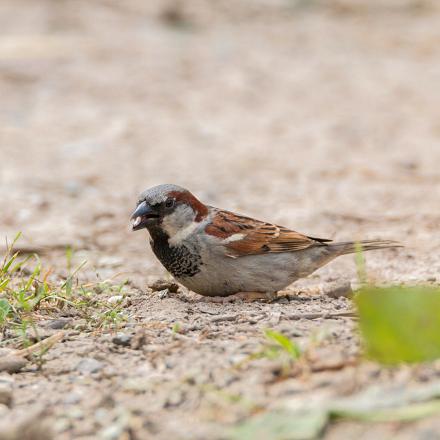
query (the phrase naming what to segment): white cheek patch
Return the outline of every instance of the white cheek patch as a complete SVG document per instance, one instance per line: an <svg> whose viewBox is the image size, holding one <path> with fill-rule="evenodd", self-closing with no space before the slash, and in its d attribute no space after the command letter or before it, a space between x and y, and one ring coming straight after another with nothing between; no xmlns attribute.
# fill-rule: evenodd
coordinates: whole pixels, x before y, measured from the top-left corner
<svg viewBox="0 0 440 440"><path fill-rule="evenodd" d="M168 241L170 245L177 245L194 231L199 225L199 223L194 221L195 217L195 212L188 206L182 205L177 207L175 211L164 218L162 222L162 226L164 230L168 235L170 237Z"/></svg>
<svg viewBox="0 0 440 440"><path fill-rule="evenodd" d="M236 233L227 238L223 240L223 243L228 243L240 240L244 238L245 236L245 234L243 233Z"/></svg>
<svg viewBox="0 0 440 440"><path fill-rule="evenodd" d="M165 216L162 221L162 227L169 236L173 236L178 231L178 227L177 223L178 221L177 217L175 213L172 213L172 214Z"/></svg>
<svg viewBox="0 0 440 440"><path fill-rule="evenodd" d="M195 231L200 224L194 221L189 224L189 225L182 229L181 229L172 236L170 238L168 241L169 244L173 246L179 245L180 243Z"/></svg>

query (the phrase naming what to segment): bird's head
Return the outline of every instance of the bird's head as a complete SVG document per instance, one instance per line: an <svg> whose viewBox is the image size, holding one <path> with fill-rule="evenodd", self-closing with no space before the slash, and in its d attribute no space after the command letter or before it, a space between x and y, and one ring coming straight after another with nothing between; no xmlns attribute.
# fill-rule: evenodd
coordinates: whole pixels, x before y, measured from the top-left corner
<svg viewBox="0 0 440 440"><path fill-rule="evenodd" d="M133 231L147 228L150 232L154 229L162 229L170 238L181 230L196 222L197 223L204 219L208 213L208 208L195 197L187 190L179 186L170 184L163 184L148 189L141 193L138 200L136 208L131 217Z"/></svg>

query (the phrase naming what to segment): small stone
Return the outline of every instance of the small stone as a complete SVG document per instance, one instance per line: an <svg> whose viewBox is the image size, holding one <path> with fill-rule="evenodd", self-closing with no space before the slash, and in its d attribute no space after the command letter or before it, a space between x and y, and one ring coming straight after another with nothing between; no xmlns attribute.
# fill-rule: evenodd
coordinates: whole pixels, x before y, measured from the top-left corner
<svg viewBox="0 0 440 440"><path fill-rule="evenodd" d="M115 423L106 427L101 431L99 432L98 437L99 438L103 440L117 440L121 438L125 430L125 425L121 423Z"/></svg>
<svg viewBox="0 0 440 440"><path fill-rule="evenodd" d="M23 439L42 440L52 440L54 437L51 425L41 406L36 407L38 408L17 412L11 411L0 419L0 438L4 439L25 440Z"/></svg>
<svg viewBox="0 0 440 440"><path fill-rule="evenodd" d="M165 408L177 407L178 406L184 401L185 396L183 391L179 389L173 389L168 395L165 404Z"/></svg>
<svg viewBox="0 0 440 440"><path fill-rule="evenodd" d="M47 322L46 327L51 328L49 329L57 330L64 329L65 327L73 322L73 318L59 318L57 319L51 320Z"/></svg>
<svg viewBox="0 0 440 440"><path fill-rule="evenodd" d="M9 348L0 348L0 359L1 359L7 356L14 355L15 352L16 354L16 350Z"/></svg>
<svg viewBox="0 0 440 440"><path fill-rule="evenodd" d="M14 379L11 375L7 374L3 375L0 375L0 384L5 384L11 387L14 385Z"/></svg>
<svg viewBox="0 0 440 440"><path fill-rule="evenodd" d="M25 358L18 356L8 356L0 360L0 372L4 371L10 373L17 373L27 364L27 360Z"/></svg>
<svg viewBox="0 0 440 440"><path fill-rule="evenodd" d="M73 328L77 330L83 330L87 329L88 325L88 323L86 319L77 319L79 320L75 320L73 324Z"/></svg>
<svg viewBox="0 0 440 440"><path fill-rule="evenodd" d="M131 340L132 339L131 335L128 335L124 333L118 333L117 335L113 337L112 341L115 345L124 346L130 346Z"/></svg>
<svg viewBox="0 0 440 440"><path fill-rule="evenodd" d="M55 334L56 332L54 329L41 327L31 327L26 330L26 338L30 341L34 343L38 342L47 338Z"/></svg>
<svg viewBox="0 0 440 440"><path fill-rule="evenodd" d="M323 294L332 298L338 298L342 297L347 298L351 298L353 295L353 293L350 282L346 282L342 283L332 283L328 285L325 286L323 290Z"/></svg>
<svg viewBox="0 0 440 440"><path fill-rule="evenodd" d="M84 358L76 365L76 370L82 373L91 374L96 373L102 370L104 366L105 365L101 362L93 358Z"/></svg>
<svg viewBox="0 0 440 440"><path fill-rule="evenodd" d="M0 419L1 419L7 415L10 411L10 409L7 405L1 404L0 405Z"/></svg>
<svg viewBox="0 0 440 440"><path fill-rule="evenodd" d="M432 276L426 279L428 280L426 281L431 282L436 282L437 280L438 279L434 276Z"/></svg>
<svg viewBox="0 0 440 440"><path fill-rule="evenodd" d="M67 405L76 404L80 403L81 401L81 396L78 394L74 392L70 393L68 393L64 398L63 403Z"/></svg>
<svg viewBox="0 0 440 440"><path fill-rule="evenodd" d="M147 342L147 338L146 334L145 329L141 327L136 332L134 336L132 337L131 342L131 348L135 350L138 350L142 348Z"/></svg>
<svg viewBox="0 0 440 440"><path fill-rule="evenodd" d="M127 392L131 392L136 394L140 394L144 393L150 389L152 385L150 380L146 378L138 377L135 378L133 377L129 378L127 378L122 384L122 389Z"/></svg>
<svg viewBox="0 0 440 440"><path fill-rule="evenodd" d="M176 293L178 291L179 287L177 284L171 281L158 279L154 282L148 286L153 292L167 290L172 293Z"/></svg>
<svg viewBox="0 0 440 440"><path fill-rule="evenodd" d="M66 431L71 428L72 428L72 424L70 420L65 416L59 416L58 418L53 421L53 428L55 433L61 433Z"/></svg>
<svg viewBox="0 0 440 440"><path fill-rule="evenodd" d="M280 320L281 316L281 312L279 311L273 311L270 315L268 322L270 326L274 326L278 324Z"/></svg>
<svg viewBox="0 0 440 440"><path fill-rule="evenodd" d="M122 301L124 297L122 296L124 295L116 295L112 296L107 299L108 303L112 304L116 304Z"/></svg>
<svg viewBox="0 0 440 440"><path fill-rule="evenodd" d="M11 407L13 398L12 387L10 384L2 383L0 381L0 404L5 405L9 407Z"/></svg>
<svg viewBox="0 0 440 440"><path fill-rule="evenodd" d="M164 289L164 290L157 291L157 293L160 299L163 299L169 297L169 291L168 289Z"/></svg>
<svg viewBox="0 0 440 440"><path fill-rule="evenodd" d="M79 420L84 418L84 411L79 407L73 406L69 411L69 418Z"/></svg>
<svg viewBox="0 0 440 440"><path fill-rule="evenodd" d="M97 409L96 410L94 416L95 421L100 425L104 425L104 426L108 425L112 418L108 409L108 408L101 407Z"/></svg>
<svg viewBox="0 0 440 440"><path fill-rule="evenodd" d="M108 366L104 369L103 374L103 378L112 378L120 375L120 370L112 366Z"/></svg>
<svg viewBox="0 0 440 440"><path fill-rule="evenodd" d="M69 180L65 182L64 187L65 192L71 197L77 197L83 189L83 186L79 181L75 180Z"/></svg>

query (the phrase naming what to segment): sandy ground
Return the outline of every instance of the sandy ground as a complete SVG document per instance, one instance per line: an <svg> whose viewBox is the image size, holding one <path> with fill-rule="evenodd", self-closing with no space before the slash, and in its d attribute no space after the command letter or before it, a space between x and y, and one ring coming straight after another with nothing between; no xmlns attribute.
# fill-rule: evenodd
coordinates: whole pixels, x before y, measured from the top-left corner
<svg viewBox="0 0 440 440"><path fill-rule="evenodd" d="M14 410L28 412L44 406L57 439L224 438L224 428L294 395L307 400L315 394L349 395L374 382L399 386L433 379L440 370L383 370L369 363L332 372L317 373L277 382L272 363L265 359L246 361L264 342L263 328L275 328L305 344L314 335L324 333L323 349L344 358L359 352L354 320L347 318L291 321L291 314L350 309L348 299L331 299L319 293L331 282L356 281L353 257L344 257L291 287L291 295L271 303L212 304L181 288L178 293L153 293L145 286L166 274L149 249L145 232L131 233L128 221L139 191L158 183L175 183L187 187L207 203L282 224L311 235L336 239L383 238L402 240L406 248L368 254L367 263L370 276L382 282L437 282L440 265L439 224L440 164L440 12L435 2L287 1L99 1L3 0L0 5L0 165L1 235L11 237L22 230L20 245L41 250L43 262L58 274L65 274L64 246L75 247L74 262L89 261L80 276L83 281L99 278L129 279L123 332L131 341L128 347L115 345L113 333L89 331L73 319L67 339L49 352L42 373L33 368L14 376ZM330 425L325 438L440 438L437 419L410 424L378 424L373 426L347 422ZM132 338L144 340L133 348Z"/></svg>

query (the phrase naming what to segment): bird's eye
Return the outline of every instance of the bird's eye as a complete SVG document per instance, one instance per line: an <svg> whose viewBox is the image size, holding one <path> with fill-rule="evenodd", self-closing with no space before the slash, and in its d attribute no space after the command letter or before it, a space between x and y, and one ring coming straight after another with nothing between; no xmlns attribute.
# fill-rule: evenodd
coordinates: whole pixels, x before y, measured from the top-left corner
<svg viewBox="0 0 440 440"><path fill-rule="evenodd" d="M166 200L165 205L166 208L170 208L174 206L174 201L175 203L174 199L170 198Z"/></svg>

